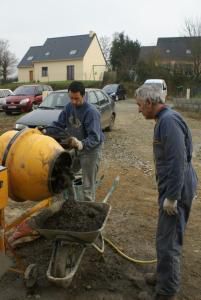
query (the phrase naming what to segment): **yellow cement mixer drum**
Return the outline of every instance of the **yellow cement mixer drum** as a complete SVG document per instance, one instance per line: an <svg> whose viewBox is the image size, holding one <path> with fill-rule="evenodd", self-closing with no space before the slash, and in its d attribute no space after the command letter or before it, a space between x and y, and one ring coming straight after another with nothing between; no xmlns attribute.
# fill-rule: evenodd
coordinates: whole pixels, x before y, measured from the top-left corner
<svg viewBox="0 0 201 300"><path fill-rule="evenodd" d="M44 135L37 129L31 129L27 128L19 132L14 130L6 132L0 136L0 165L6 166L8 170L8 189L10 198L16 201L24 201L28 200L35 201L39 201L48 197L54 194L59 193L66 187L67 181L65 180L68 175L69 169L72 163L70 152L65 151L59 143L51 137Z"/></svg>

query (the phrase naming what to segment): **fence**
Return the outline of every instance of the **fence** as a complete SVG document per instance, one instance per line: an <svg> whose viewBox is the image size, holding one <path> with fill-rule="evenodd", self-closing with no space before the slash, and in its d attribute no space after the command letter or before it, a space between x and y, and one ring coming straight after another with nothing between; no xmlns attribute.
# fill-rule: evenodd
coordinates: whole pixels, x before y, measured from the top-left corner
<svg viewBox="0 0 201 300"><path fill-rule="evenodd" d="M196 98L190 99L179 98L175 98L173 99L174 107L177 108L178 108L185 111L200 112L201 112L201 99Z"/></svg>

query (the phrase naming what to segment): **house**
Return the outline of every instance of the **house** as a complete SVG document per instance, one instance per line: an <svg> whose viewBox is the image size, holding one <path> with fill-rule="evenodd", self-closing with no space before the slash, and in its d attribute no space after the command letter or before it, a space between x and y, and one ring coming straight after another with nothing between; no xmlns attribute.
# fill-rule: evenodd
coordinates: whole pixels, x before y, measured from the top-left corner
<svg viewBox="0 0 201 300"><path fill-rule="evenodd" d="M54 81L77 80L102 80L104 72L106 69L106 62L100 45L97 36L94 32L90 31L89 34L73 36L50 38L48 38L42 46L31 46L18 65L18 80L21 82L43 82Z"/></svg>
<svg viewBox="0 0 201 300"><path fill-rule="evenodd" d="M192 71L195 63L195 57L199 57L195 54L199 51L199 56L201 62L201 37L168 37L166 38L158 38L156 46L147 46L141 48L139 60L147 62L151 60L154 61L156 65L162 65L170 70L176 70L181 71L189 75Z"/></svg>

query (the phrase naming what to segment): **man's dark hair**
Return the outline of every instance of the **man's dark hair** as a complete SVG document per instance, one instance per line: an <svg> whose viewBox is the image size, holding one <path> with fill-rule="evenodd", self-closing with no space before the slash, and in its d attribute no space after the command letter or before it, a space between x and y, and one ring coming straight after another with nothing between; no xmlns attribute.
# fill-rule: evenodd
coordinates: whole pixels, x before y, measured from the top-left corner
<svg viewBox="0 0 201 300"><path fill-rule="evenodd" d="M73 81L69 86L68 88L68 92L70 92L70 91L74 93L79 92L80 92L80 93L83 97L85 94L85 88L82 82L77 81Z"/></svg>

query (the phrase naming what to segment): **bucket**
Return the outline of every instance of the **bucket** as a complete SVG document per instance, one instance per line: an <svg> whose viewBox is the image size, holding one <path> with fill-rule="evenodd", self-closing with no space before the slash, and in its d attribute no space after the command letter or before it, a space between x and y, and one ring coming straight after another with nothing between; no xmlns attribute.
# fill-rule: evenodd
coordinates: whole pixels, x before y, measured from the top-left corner
<svg viewBox="0 0 201 300"><path fill-rule="evenodd" d="M77 176L75 180L73 180L73 187L75 195L75 200L78 201L83 201L85 200L84 197L83 184L82 175L78 175L80 176ZM96 189L101 185L104 178L104 175L102 175L99 180L96 181ZM64 197L67 201L68 197L68 190L65 190L63 194Z"/></svg>

